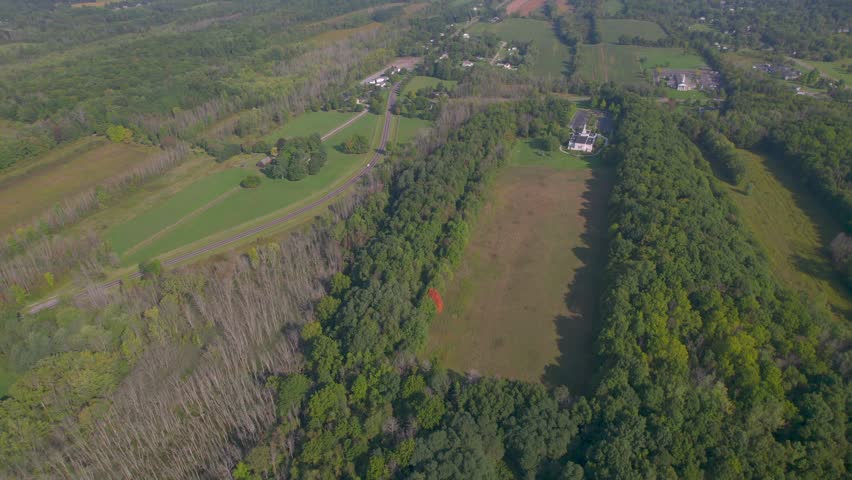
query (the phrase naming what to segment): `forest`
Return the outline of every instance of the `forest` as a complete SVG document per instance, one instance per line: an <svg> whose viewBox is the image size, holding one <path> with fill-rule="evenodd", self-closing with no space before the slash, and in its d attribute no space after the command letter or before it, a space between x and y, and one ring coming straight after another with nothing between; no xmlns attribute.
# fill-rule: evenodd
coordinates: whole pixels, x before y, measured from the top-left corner
<svg viewBox="0 0 852 480"><path fill-rule="evenodd" d="M567 16L550 1L544 12L565 49L602 41L601 18L653 19L668 34L664 40L621 39L626 43L690 46L721 76L721 92L703 105L661 97L646 86L593 85L563 75L548 79L485 64L463 69L462 59L491 58L500 45L496 35L454 36L453 25L501 14L496 0L472 3L440 1L411 16L408 2L323 0L145 0L98 8L72 8L68 2L12 0L0 5L0 44L23 44L0 52L0 117L16 134L0 136L0 170L20 168L60 145L97 133L111 142L148 144L157 153L142 164L66 203L6 238L0 255L0 478L447 479L848 478L851 339L848 317L785 285L773 272L767 254L731 198L731 187L749 196L747 155L766 152L818 199L819 207L846 228L823 250L852 281L852 134L848 88L836 83L819 96L795 95L788 84L737 65L711 45L718 40L818 59L849 58L848 36L826 34L848 26L849 6L840 1L792 2L786 10L758 0L737 4L732 15L713 2L623 0L616 13L597 0L574 0ZM423 352L434 317L445 307L441 296L460 267L467 243L514 146L529 146L531 155L564 158L572 118L582 108L614 123L603 152L584 160L611 171L614 185L606 209L606 261L600 276L592 389L581 393L551 382L526 382L449 369ZM416 73L452 81L402 94L390 112L431 122L429 130L408 144L394 145L343 196L300 219L299 225L192 264L166 268L158 259L144 261L112 289L100 288L106 266L118 267L117 257L97 233L72 228L126 190L141 190L194 155L223 170L235 155L275 157L269 165L228 188L240 191L287 179L294 188L333 168L319 134L287 137L275 130L305 111L358 111L366 94L373 112L385 114L386 95L355 84L396 55L424 55ZM366 135L347 133L332 140L341 153L364 154L374 147ZM25 308L45 285L63 292L58 307L29 314ZM312 40L318 33L361 27L375 22L394 26L326 43ZM688 30L701 15L715 20L712 31Z"/></svg>

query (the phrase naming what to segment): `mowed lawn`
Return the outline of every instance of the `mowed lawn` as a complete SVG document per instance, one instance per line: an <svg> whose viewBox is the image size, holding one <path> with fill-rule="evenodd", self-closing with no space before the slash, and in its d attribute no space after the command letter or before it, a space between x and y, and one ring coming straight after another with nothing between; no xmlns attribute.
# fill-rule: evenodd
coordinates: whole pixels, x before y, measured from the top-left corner
<svg viewBox="0 0 852 480"><path fill-rule="evenodd" d="M395 117L397 122L395 139L398 144L406 143L412 140L416 136L418 132L428 129L432 126L432 122L427 120L399 116Z"/></svg>
<svg viewBox="0 0 852 480"><path fill-rule="evenodd" d="M480 32L487 31L493 32L499 38L506 41L531 42L536 46L538 53L531 72L537 75L548 75L557 76L562 75L571 59L571 54L569 48L560 42L556 36L550 23L545 21L521 18L510 18L496 24L484 23L480 22L471 27L470 32L473 35Z"/></svg>
<svg viewBox="0 0 852 480"><path fill-rule="evenodd" d="M434 87L441 83L450 90L455 87L457 83L456 81L439 79L434 77L426 76L414 76L404 87L401 93L404 95L410 92L415 92L421 89L429 87Z"/></svg>
<svg viewBox="0 0 852 480"><path fill-rule="evenodd" d="M445 366L461 371L473 370L483 374L551 384L564 384L577 393L590 390L596 368L594 341L598 328L596 306L605 258L606 207L610 170L589 167L585 164L562 153L539 156L527 144L517 143L510 163L496 179L492 196L486 203L473 229L462 264L443 292L445 311L437 315L431 327L427 354L437 356ZM562 156L572 160L561 162L551 157Z"/></svg>
<svg viewBox="0 0 852 480"><path fill-rule="evenodd" d="M32 162L20 166L0 175L0 232L5 232L17 225L29 222L63 200L92 188L134 167L156 152L154 147L113 143L103 138L90 136L55 149Z"/></svg>
<svg viewBox="0 0 852 480"><path fill-rule="evenodd" d="M807 191L799 185L800 181L768 157L741 151L748 158L746 178L740 187L724 184L740 211L743 219L767 253L773 273L788 287L808 294L814 300L827 302L836 313L838 319L849 318L852 314L852 297L835 272L824 250L834 236L842 230L842 226L836 223L822 205ZM752 192L749 196L743 191L748 183L754 184Z"/></svg>
<svg viewBox="0 0 852 480"><path fill-rule="evenodd" d="M652 69L657 66L678 69L694 69L706 67L704 63L700 57L678 48L669 48L647 47L628 45L613 45L604 43L595 45L581 45L577 48L579 53L577 74L587 81L604 82L612 81L626 84L649 83L652 75ZM643 67L647 70L647 76L643 76L641 72Z"/></svg>
<svg viewBox="0 0 852 480"><path fill-rule="evenodd" d="M637 36L645 40L654 41L667 37L665 33L659 25L655 22L641 20L623 19L600 19L597 24L601 34L602 41L606 43L617 43L620 36L625 35L632 38Z"/></svg>
<svg viewBox="0 0 852 480"><path fill-rule="evenodd" d="M263 139L270 143L274 143L280 138L304 137L316 133L323 135L357 115L357 112L318 111L316 112L308 112L291 119L283 125L277 129L264 136Z"/></svg>
<svg viewBox="0 0 852 480"><path fill-rule="evenodd" d="M317 175L310 175L301 181L271 180L259 174L257 168L236 168L217 174L215 180L200 180L185 190L194 189L205 193L204 199L211 201L238 184L240 179L250 174L262 176L262 186L255 189L240 189L201 212L186 217L188 213L197 211L199 201L180 210L169 210L168 205L172 199L154 207L155 213L143 213L137 219L159 218L158 224L164 227L178 224L163 234L144 244L122 259L123 265L132 265L177 249L210 236L295 206L320 195L356 172L373 152L363 155L350 155L342 153L335 148L345 136L359 133L373 139L380 123L377 115L367 114L325 142L328 153L328 161ZM157 234L148 229L149 236L134 241L142 242ZM122 232L132 230L132 226L119 226ZM196 185L200 182L211 182L201 185Z"/></svg>

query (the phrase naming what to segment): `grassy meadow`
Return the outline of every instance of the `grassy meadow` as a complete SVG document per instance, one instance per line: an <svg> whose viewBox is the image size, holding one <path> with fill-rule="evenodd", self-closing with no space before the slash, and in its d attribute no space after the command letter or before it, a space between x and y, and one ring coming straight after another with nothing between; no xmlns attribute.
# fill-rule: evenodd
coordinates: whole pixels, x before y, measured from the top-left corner
<svg viewBox="0 0 852 480"><path fill-rule="evenodd" d="M604 82L612 81L626 84L649 83L651 74L650 69L658 66L679 69L694 69L706 67L704 63L700 57L678 48L664 48L627 45L598 44L596 45L580 45L578 49L578 65L577 74L587 81ZM642 75L642 67L648 70L647 77Z"/></svg>
<svg viewBox="0 0 852 480"><path fill-rule="evenodd" d="M475 224L461 265L443 291L445 310L433 320L427 352L440 360L448 367L462 371L474 370L482 374L553 384L565 384L575 391L586 391L596 368L593 342L597 328L595 300L605 258L606 207L610 170L589 168L587 163L562 153L541 154L524 141L514 146L509 164L495 180L491 194Z"/></svg>
<svg viewBox="0 0 852 480"><path fill-rule="evenodd" d="M271 143L275 142L280 138L304 137L316 133L323 135L357 115L355 112L323 111L308 112L291 119L280 127L263 136L264 140Z"/></svg>
<svg viewBox="0 0 852 480"><path fill-rule="evenodd" d="M156 148L130 144L115 144L102 137L89 136L50 151L41 157L18 167L14 167L0 175L0 232L4 232L19 224L27 222L40 215L62 200L90 189L137 165L150 155L156 152Z"/></svg>
<svg viewBox="0 0 852 480"><path fill-rule="evenodd" d="M667 37L665 33L659 25L655 22L641 20L623 19L602 19L598 21L598 27L600 31L603 42L608 43L617 43L620 36L625 35L632 38L637 36L645 40L654 41Z"/></svg>
<svg viewBox="0 0 852 480"><path fill-rule="evenodd" d="M395 116L396 128L395 139L398 144L407 143L415 137L419 131L427 129L433 125L431 121L414 118L408 118L400 116Z"/></svg>
<svg viewBox="0 0 852 480"><path fill-rule="evenodd" d="M538 20L519 18L510 18L496 24L484 23L476 23L470 30L471 34L486 31L492 32L501 39L507 41L532 42L538 50L538 54L532 69L532 74L557 76L562 75L566 68L567 63L571 61L571 54L569 48L560 42L556 36L550 23Z"/></svg>
<svg viewBox="0 0 852 480"><path fill-rule="evenodd" d="M130 253L122 256L122 263L127 266L164 254L205 238L293 207L319 195L346 179L365 163L365 158L373 152L361 156L344 154L335 148L344 136L359 133L373 139L380 123L377 115L367 114L325 142L328 153L328 161L318 174L307 177L301 181L273 180L263 177L260 188L244 189L237 187L241 178L259 172L252 166L241 167L237 166L193 183L180 192L138 216L114 227L107 234L114 246ZM200 198L187 201L194 194ZM186 205L176 206L185 201Z"/></svg>
<svg viewBox="0 0 852 480"><path fill-rule="evenodd" d="M410 81L406 83L401 92L404 95L410 92L415 92L423 88L434 87L441 83L443 83L446 87L450 89L454 88L457 83L456 81L448 80L442 80L434 77L424 76L414 76Z"/></svg>
<svg viewBox="0 0 852 480"><path fill-rule="evenodd" d="M741 216L768 255L772 271L787 287L806 293L810 298L827 303L839 318L848 318L852 313L852 296L835 273L825 252L825 247L838 232L842 231L842 226L836 223L812 194L800 186L798 180L769 157L742 151L747 157L747 173L742 185L737 187L724 184L741 212ZM753 184L751 195L746 193L745 187L749 183Z"/></svg>

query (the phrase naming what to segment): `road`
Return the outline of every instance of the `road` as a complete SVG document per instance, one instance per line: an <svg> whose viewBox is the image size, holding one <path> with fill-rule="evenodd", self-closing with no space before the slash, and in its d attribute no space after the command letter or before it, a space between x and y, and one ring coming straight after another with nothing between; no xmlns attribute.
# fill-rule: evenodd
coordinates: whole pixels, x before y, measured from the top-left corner
<svg viewBox="0 0 852 480"><path fill-rule="evenodd" d="M294 219L320 206L341 195L352 185L371 170L384 154L392 125L392 118L391 109L396 100L401 84L397 83L393 86L388 99L383 129L379 146L375 153L364 167L345 182L316 200L293 211L263 224L247 229L241 232L163 261L162 266L173 266L192 259L259 233ZM32 305L27 309L27 313L32 314L57 306L60 302L60 297L54 296ZM322 139L327 138L341 130L366 113L366 111L325 134ZM108 289L116 287L122 283L123 279L117 279L100 285L99 289ZM133 279L141 277L142 273L138 271L128 275L127 279ZM86 290L75 293L74 298L81 298L88 294Z"/></svg>

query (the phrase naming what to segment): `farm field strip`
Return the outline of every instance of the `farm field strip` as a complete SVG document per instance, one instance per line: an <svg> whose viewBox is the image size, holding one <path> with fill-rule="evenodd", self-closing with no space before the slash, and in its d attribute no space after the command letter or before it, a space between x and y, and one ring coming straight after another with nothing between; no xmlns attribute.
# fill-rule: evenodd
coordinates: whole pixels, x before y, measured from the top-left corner
<svg viewBox="0 0 852 480"><path fill-rule="evenodd" d="M742 185L753 184L752 191L749 195L742 188L723 183L740 212L743 220L768 255L771 269L787 287L804 292L814 300L825 300L840 319L852 315L852 295L839 279L824 251L825 247L838 232L842 231L842 225L835 223L812 194L797 184L798 180L769 157L741 151L747 158L747 173Z"/></svg>
<svg viewBox="0 0 852 480"><path fill-rule="evenodd" d="M277 212L313 198L348 176L359 166L365 155L351 155L340 152L326 141L328 160L318 174L309 176L298 182L279 180L263 179L260 187L248 190L243 189L223 202L213 206L199 215L189 219L168 233L123 259L125 264L134 264L146 259L156 257L220 232L227 231L247 222L271 215ZM372 137L376 126L376 115L367 114L351 124L345 131ZM227 171L233 181L228 187L236 184L247 175L257 173L256 169L236 168Z"/></svg>
<svg viewBox="0 0 852 480"><path fill-rule="evenodd" d="M457 81L449 80L444 80L428 76L414 76L404 87L401 94L405 95L411 92L415 92L423 88L430 87L434 87L440 84L444 84L447 88L452 89L457 85Z"/></svg>
<svg viewBox="0 0 852 480"><path fill-rule="evenodd" d="M649 21L625 19L602 19L598 21L598 27L600 31L603 42L608 43L617 43L621 35L625 35L632 38L637 36L645 40L654 41L667 37L665 33L657 23Z"/></svg>
<svg viewBox="0 0 852 480"><path fill-rule="evenodd" d="M43 157L4 174L0 179L0 233L17 225L30 221L64 199L86 191L133 167L138 163L157 151L151 147L129 144L116 144L99 137L87 137L46 153Z"/></svg>
<svg viewBox="0 0 852 480"><path fill-rule="evenodd" d="M220 195L206 204L182 217L174 223L166 227L154 234L154 235L143 240L132 247L125 252L126 256L131 254L140 248L156 240L193 217L197 216L219 203L223 201L238 191L240 187L234 187Z"/></svg>
<svg viewBox="0 0 852 480"><path fill-rule="evenodd" d="M605 259L606 203L610 173L608 169L592 168L582 160L559 153L543 154L520 142L513 149L510 163L496 179L492 192L475 224L460 267L444 289L445 310L435 318L430 331L427 354L437 356L446 366L457 370L551 384L566 384L574 391L586 391L590 386L596 366L593 346L597 328L595 298L602 279L602 263Z"/></svg>
<svg viewBox="0 0 852 480"><path fill-rule="evenodd" d="M495 24L485 23L477 23L470 28L470 33L474 34L489 31L495 34L500 40L523 42L534 42L539 52L532 69L533 73L540 75L560 76L565 72L567 64L571 61L571 52L568 46L564 45L556 36L550 23L539 20L520 18L510 18Z"/></svg>
<svg viewBox="0 0 852 480"><path fill-rule="evenodd" d="M629 45L601 44L593 45L578 45L577 74L588 81L604 82L611 81L628 84L648 83L651 77L650 70L657 66L676 69L696 69L707 67L700 57L678 48L646 47ZM646 76L641 75L643 67L646 71Z"/></svg>

